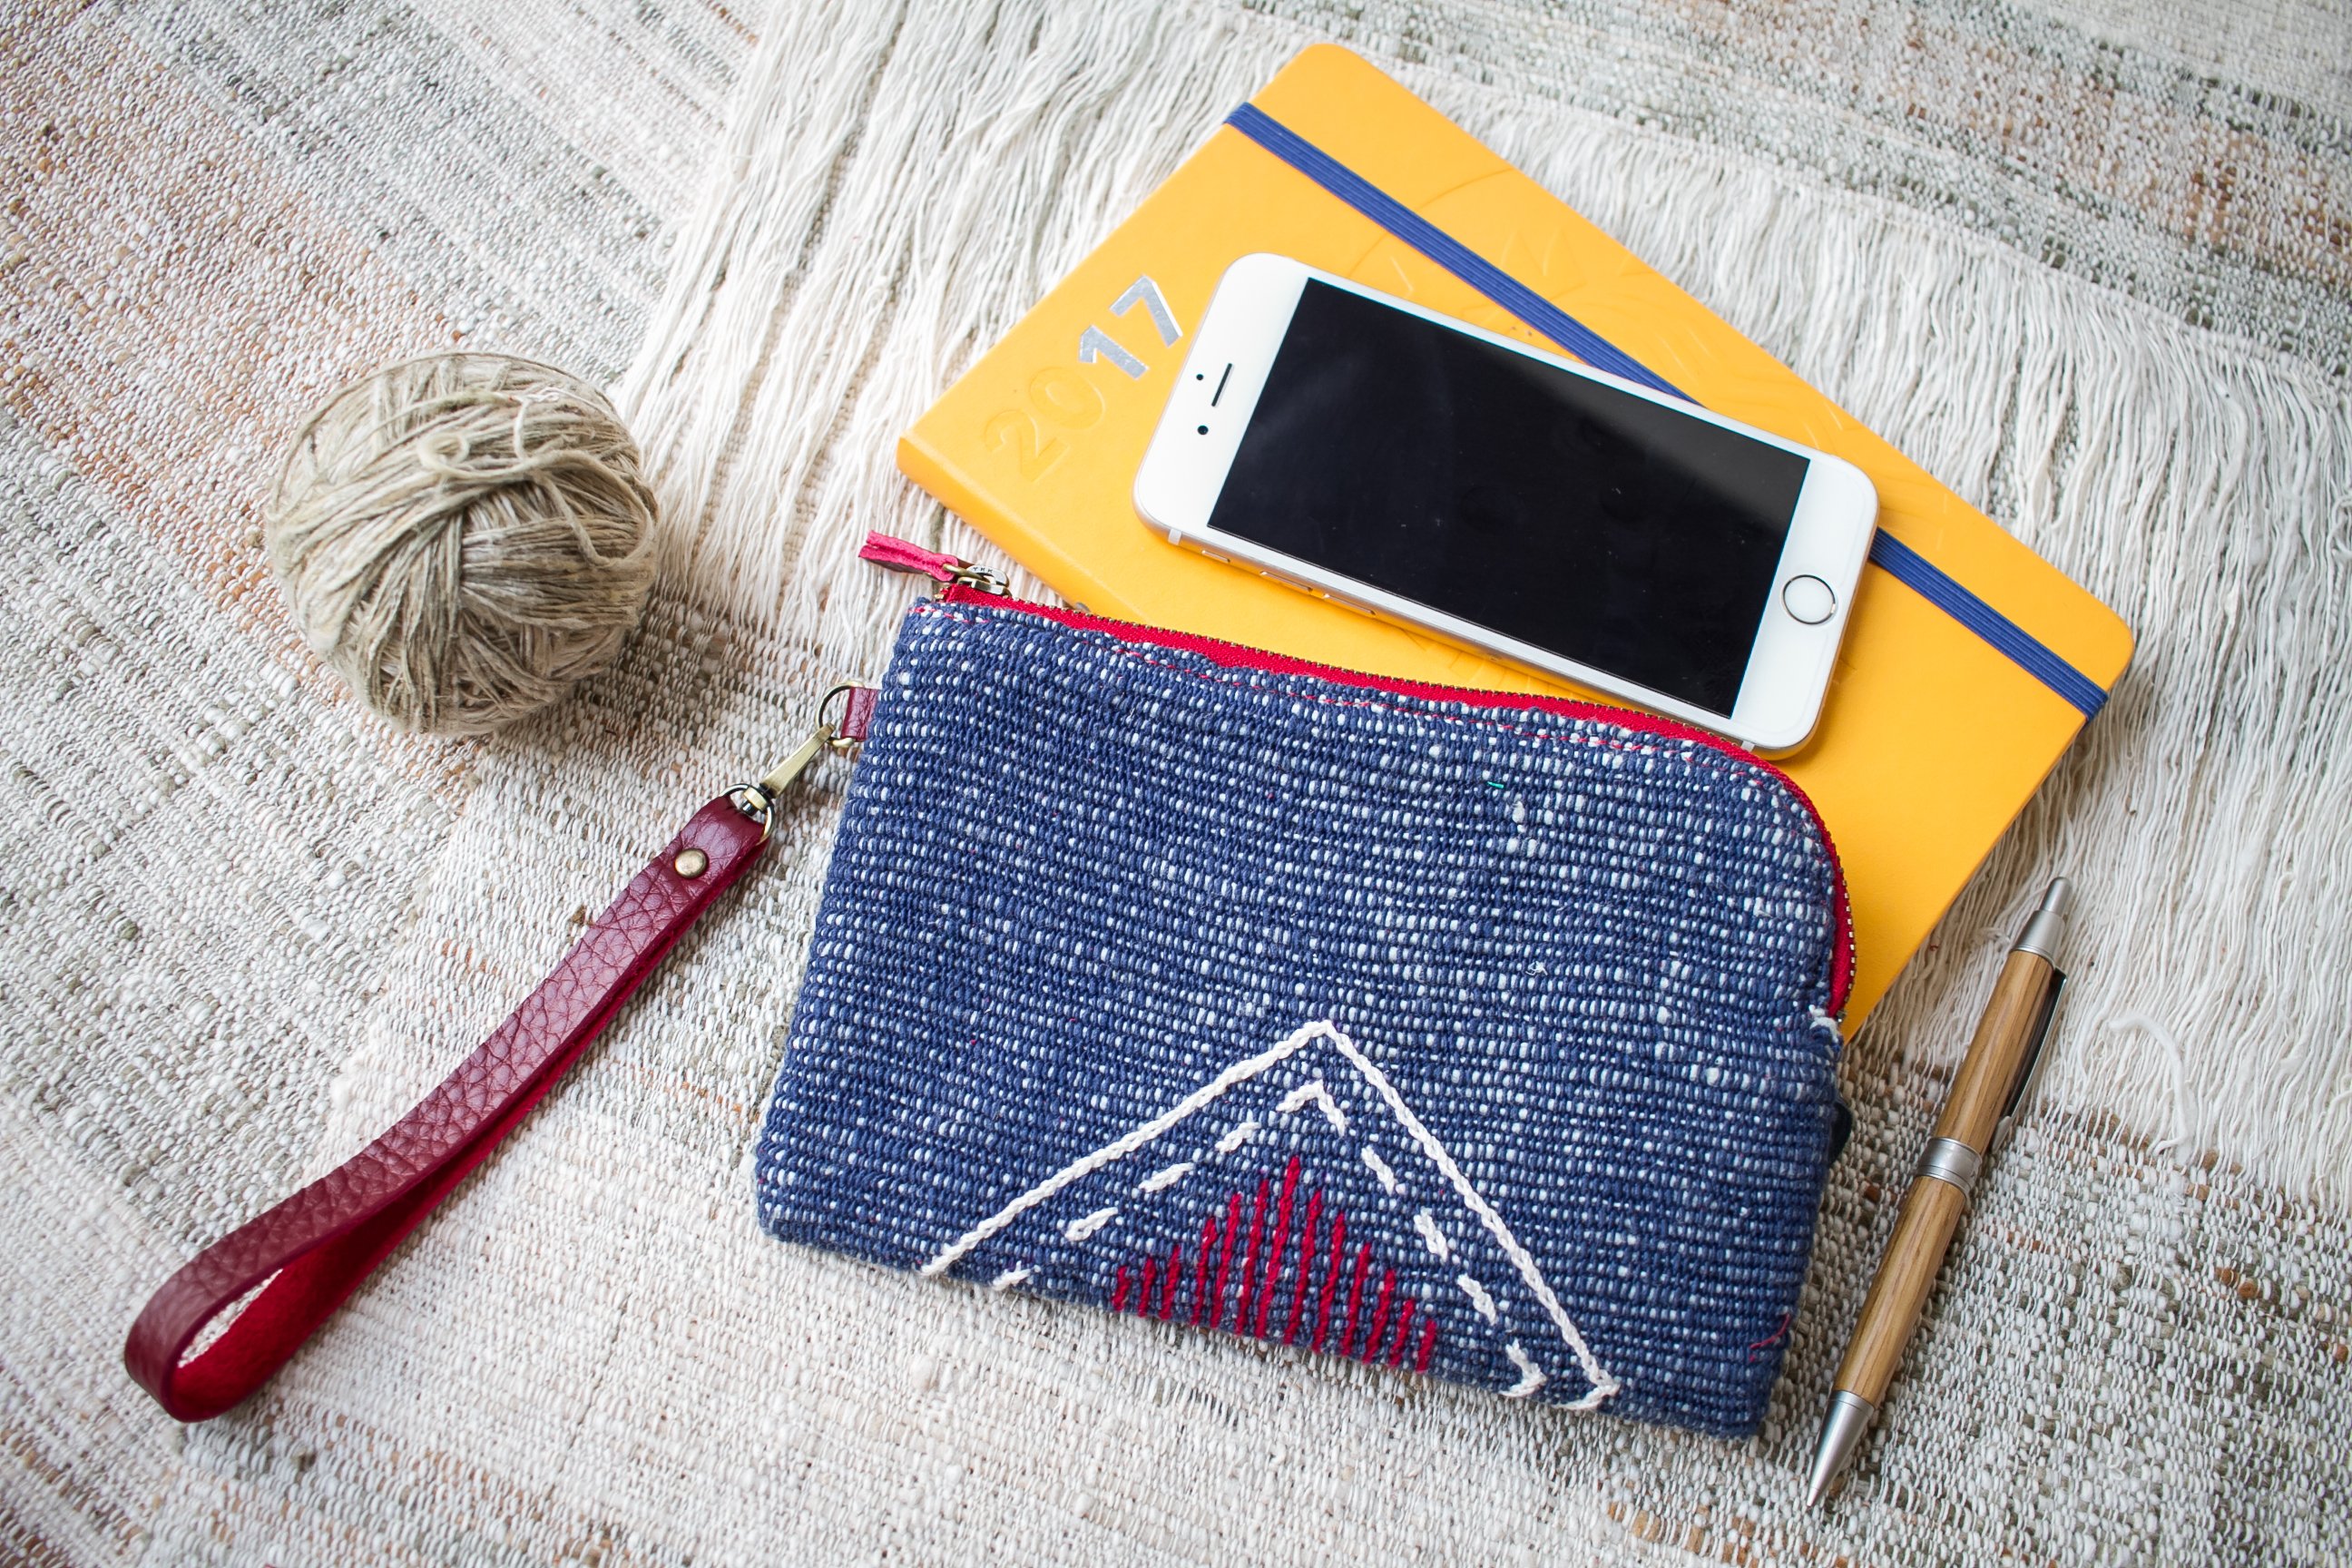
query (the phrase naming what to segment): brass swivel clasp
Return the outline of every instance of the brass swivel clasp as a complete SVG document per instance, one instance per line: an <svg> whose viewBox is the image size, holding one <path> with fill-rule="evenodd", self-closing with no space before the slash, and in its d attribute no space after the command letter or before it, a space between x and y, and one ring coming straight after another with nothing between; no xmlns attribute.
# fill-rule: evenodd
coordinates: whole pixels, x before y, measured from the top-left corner
<svg viewBox="0 0 2352 1568"><path fill-rule="evenodd" d="M761 826L763 842L772 829L777 801L827 752L854 756L863 738L842 734L835 713L836 699L845 707L849 692L861 689L861 683L845 682L830 689L820 700L813 731L755 783L736 784L726 793L738 810Z"/></svg>

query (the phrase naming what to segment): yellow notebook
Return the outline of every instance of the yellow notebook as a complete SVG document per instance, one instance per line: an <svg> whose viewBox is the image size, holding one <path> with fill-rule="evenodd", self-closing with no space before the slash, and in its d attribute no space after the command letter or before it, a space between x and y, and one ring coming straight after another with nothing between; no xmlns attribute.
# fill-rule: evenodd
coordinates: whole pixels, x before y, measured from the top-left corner
<svg viewBox="0 0 2352 1568"><path fill-rule="evenodd" d="M1878 486L1881 535L1856 600L1820 726L1804 750L1779 761L1823 813L1847 871L1859 964L1847 1022L1865 1016L2126 667L2132 637L2118 617L1675 286L1392 80L1344 48L1318 45L1294 59L901 437L901 468L1064 595L1099 614L1219 637L1371 673L1463 686L1594 695L1343 608L1170 544L1134 513L1132 481L1199 316L1227 266L1254 250L1285 254L1488 329L1614 368L1612 347L1700 405L1854 461Z"/></svg>

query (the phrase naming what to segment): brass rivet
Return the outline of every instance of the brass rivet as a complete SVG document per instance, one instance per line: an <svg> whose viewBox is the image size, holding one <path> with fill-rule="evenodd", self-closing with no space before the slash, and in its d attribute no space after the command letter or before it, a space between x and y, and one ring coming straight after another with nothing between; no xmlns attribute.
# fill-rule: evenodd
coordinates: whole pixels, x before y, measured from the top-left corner
<svg viewBox="0 0 2352 1568"><path fill-rule="evenodd" d="M708 868L709 858L701 848L690 847L680 852L672 863L677 874L688 879L698 878Z"/></svg>

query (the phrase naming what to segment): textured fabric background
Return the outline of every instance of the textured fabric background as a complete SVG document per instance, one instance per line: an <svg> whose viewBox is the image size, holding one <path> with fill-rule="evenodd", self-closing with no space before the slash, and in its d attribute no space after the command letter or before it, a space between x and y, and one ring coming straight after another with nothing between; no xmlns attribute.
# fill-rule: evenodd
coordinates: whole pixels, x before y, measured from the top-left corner
<svg viewBox="0 0 2352 1568"><path fill-rule="evenodd" d="M0 1557L40 1563L702 1563L902 1558L1858 1562L2332 1560L2352 1528L2352 425L2345 401L2352 310L2352 25L2327 3L1619 5L18 5L0 10L0 606L8 812L0 822ZM792 806L769 866L694 936L567 1084L268 1393L184 1434L122 1378L120 1338L147 1292L196 1246L353 1150L500 1018L676 819L781 747L831 679L874 669L912 587L851 563L866 526L978 548L892 470L894 434L1258 81L1315 37L1360 47L1715 306L2119 607L2143 637L2135 669L1846 1058L1857 1139L1832 1177L1813 1270L1762 1436L1740 1446L1509 1406L1142 1324L892 1276L769 1243L753 1226L747 1158L799 973L843 781L830 773ZM379 359L455 341L517 348L617 379L657 470L672 532L665 588L622 664L553 714L487 743L425 744L375 728L304 658L261 572L253 510L282 435L334 381ZM1885 1423L1845 1499L1808 1515L1799 1477L1835 1356L2003 932L2061 866L2094 894L2045 1105L1989 1182Z"/></svg>

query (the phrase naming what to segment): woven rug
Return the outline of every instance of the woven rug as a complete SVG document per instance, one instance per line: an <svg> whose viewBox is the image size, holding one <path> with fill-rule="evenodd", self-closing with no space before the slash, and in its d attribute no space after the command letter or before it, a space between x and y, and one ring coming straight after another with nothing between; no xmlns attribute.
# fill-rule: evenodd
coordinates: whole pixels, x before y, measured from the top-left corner
<svg viewBox="0 0 2352 1568"><path fill-rule="evenodd" d="M47 1563L1300 1562L2334 1562L2352 1526L2352 23L2329 4L1527 5L19 5L0 26L1 738L11 791L0 901L0 1560ZM686 942L578 1071L267 1392L207 1426L178 1428L121 1375L121 1337L148 1291L198 1246L356 1149L488 1030L677 819L782 748L830 680L875 671L912 587L853 563L868 526L988 553L892 468L894 435L1282 60L1317 37L1357 47L1629 244L2119 608L2142 637L2135 668L1847 1055L1856 1140L1832 1176L1808 1291L1764 1434L1738 1445L1496 1402L1249 1344L896 1277L766 1242L751 1223L748 1152L790 1011L845 779L829 772L792 805L768 864ZM548 715L486 742L418 742L375 726L302 653L260 566L254 507L284 433L338 379L378 361L453 342L517 349L614 380L656 470L668 531L663 587L621 664ZM1801 1474L1837 1353L2005 931L2054 869L2083 879L2092 908L2043 1101L1985 1185L1881 1426L1844 1497L1807 1513Z"/></svg>

